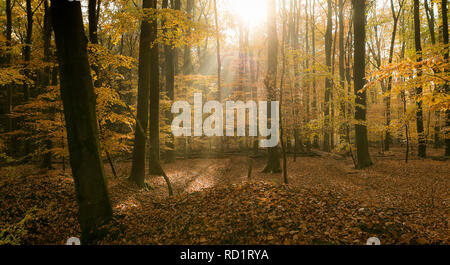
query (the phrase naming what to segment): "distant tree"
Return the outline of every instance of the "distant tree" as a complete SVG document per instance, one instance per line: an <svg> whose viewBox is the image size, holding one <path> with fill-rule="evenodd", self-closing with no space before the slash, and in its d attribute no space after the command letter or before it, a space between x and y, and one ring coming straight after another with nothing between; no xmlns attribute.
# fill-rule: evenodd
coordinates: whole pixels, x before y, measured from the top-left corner
<svg viewBox="0 0 450 265"><path fill-rule="evenodd" d="M418 135L419 143L418 153L419 157L426 157L426 141L424 133L423 114L423 99L422 101L423 90L422 85L417 85L416 90L416 95L418 99L416 103L417 107L416 117L417 125L417 131ZM422 48L421 41L420 8L420 4L419 0L414 0L414 35L416 55L416 59L419 64L422 60ZM420 78L422 75L421 69L417 72L417 76Z"/></svg>
<svg viewBox="0 0 450 265"><path fill-rule="evenodd" d="M268 8L267 12L268 12L267 26L268 32L268 54L267 73L265 82L268 95L268 101L275 101L277 93L277 80L278 48L278 44L276 22L276 0L269 0ZM270 147L268 151L268 159L267 164L263 172L277 173L281 172L280 158L280 154L277 146L275 147ZM272 116L270 105L268 103L268 124Z"/></svg>
<svg viewBox="0 0 450 265"><path fill-rule="evenodd" d="M165 59L164 63L165 81L167 95L169 100L172 102L174 101L175 91L175 63L174 56L175 50L172 45L164 45L164 53ZM173 134L169 134L168 138L169 138L166 144L168 148L166 155L166 162L175 162L176 159L175 146ZM169 8L169 4L169 0L164 0L161 8ZM172 6L170 8L176 10L177 7L174 0L171 1ZM169 110L167 114L169 120L171 120L172 114ZM174 29L165 30L165 34L169 31Z"/></svg>
<svg viewBox="0 0 450 265"><path fill-rule="evenodd" d="M149 164L149 174L154 175L162 175L163 171L160 162L160 123L159 119L160 101L160 83L159 50L159 45L156 43L158 22L156 18L152 18L150 22L151 31L150 36L151 47L150 52L150 116L149 124L150 130L150 141ZM152 0L152 7L155 11L157 7L157 0Z"/></svg>
<svg viewBox="0 0 450 265"><path fill-rule="evenodd" d="M449 44L448 21L448 11L447 0L442 0L441 5L442 14L442 18L443 38L444 45L446 46L445 51L444 57L447 63L449 62ZM450 109L446 109L446 125L447 129L445 137L445 156L450 156L450 129L449 131L450 125ZM446 94L450 94L450 88L447 80L444 86L444 90L443 90ZM445 70L446 74L448 75L450 71L449 67L447 66Z"/></svg>
<svg viewBox="0 0 450 265"><path fill-rule="evenodd" d="M330 104L332 85L332 78L330 77L332 61L331 59L332 43L332 0L327 0L328 7L327 18L327 26L325 36L325 46L326 66L328 71L327 76L325 80L325 85L324 108L324 124L323 145L323 150L327 152L331 151L330 134Z"/></svg>
<svg viewBox="0 0 450 265"><path fill-rule="evenodd" d="M112 210L108 195L103 164L99 145L94 92L87 52L87 39L85 35L80 2L63 0L51 0L51 13L59 64L61 81L61 95L63 103L66 123L72 173L75 183L76 196L79 207L79 220L82 231L82 242L90 242L96 235L96 227L112 217Z"/></svg>

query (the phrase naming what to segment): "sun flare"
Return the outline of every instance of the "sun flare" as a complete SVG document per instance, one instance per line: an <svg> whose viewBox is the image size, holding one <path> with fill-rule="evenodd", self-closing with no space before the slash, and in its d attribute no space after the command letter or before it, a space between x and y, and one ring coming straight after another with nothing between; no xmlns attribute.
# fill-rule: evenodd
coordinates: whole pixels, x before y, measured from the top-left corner
<svg viewBox="0 0 450 265"><path fill-rule="evenodd" d="M267 0L228 0L231 2L231 6L234 13L245 22L246 22L254 26L264 22L267 16Z"/></svg>

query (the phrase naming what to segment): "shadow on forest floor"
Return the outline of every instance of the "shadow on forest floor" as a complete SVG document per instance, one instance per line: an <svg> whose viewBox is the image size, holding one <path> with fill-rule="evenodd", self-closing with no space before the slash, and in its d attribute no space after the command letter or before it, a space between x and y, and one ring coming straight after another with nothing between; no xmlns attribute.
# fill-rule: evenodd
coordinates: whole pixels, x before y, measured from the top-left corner
<svg viewBox="0 0 450 265"><path fill-rule="evenodd" d="M390 153L372 155L376 165L364 170L354 170L351 158L339 159L327 155L318 157L299 157L295 162L291 156L288 160L289 185L282 185L282 174L261 174L265 164L264 158L254 159L253 177L247 180L248 162L245 156L236 156L219 159L191 159L163 165L173 185L175 196L168 199L166 185L162 177L150 176L146 180L154 189L144 190L129 182L126 177L131 165L127 162L117 163L120 178L108 178L109 191L116 219L107 227L111 234L97 243L104 244L364 244L368 237L378 236L384 244L449 244L450 240L448 229L450 189L449 163L443 161L413 159L407 165L402 160L401 150L397 149ZM42 174L35 174L36 167L28 166L1 169L0 190L0 227L11 229L27 215L31 216L23 225L22 244L62 244L71 236L79 235L79 227L76 221L76 207L72 177L57 170Z"/></svg>

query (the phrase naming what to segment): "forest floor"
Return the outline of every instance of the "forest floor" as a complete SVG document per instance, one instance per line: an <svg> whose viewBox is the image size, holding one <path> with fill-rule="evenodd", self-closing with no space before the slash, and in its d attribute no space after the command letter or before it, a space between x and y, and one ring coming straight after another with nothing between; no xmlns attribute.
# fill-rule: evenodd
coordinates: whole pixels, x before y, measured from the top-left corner
<svg viewBox="0 0 450 265"><path fill-rule="evenodd" d="M389 153L372 155L375 165L364 170L355 170L351 159L329 154L313 157L288 157L288 171L289 185L282 185L282 174L260 174L265 164L264 158L254 159L253 178L247 179L248 161L244 155L220 159L191 159L163 165L174 189L175 196L169 198L165 182L162 177L148 177L149 189L141 189L127 180L131 164L127 162L116 163L118 178L108 177L109 192L114 212L114 220L104 227L109 231L97 244L365 244L369 237L377 236L383 244L450 244L450 162L430 159L418 159L414 157L406 164L400 148ZM26 244L64 244L69 237L80 235L73 181L69 172L64 173L59 169L43 173L32 165L0 168L0 240ZM105 164L107 175L111 176L109 165Z"/></svg>

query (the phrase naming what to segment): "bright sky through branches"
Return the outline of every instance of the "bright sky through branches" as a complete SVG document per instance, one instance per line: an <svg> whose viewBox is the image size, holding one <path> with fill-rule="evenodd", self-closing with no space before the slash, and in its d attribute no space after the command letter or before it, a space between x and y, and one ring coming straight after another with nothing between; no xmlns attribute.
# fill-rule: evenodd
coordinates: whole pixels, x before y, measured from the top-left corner
<svg viewBox="0 0 450 265"><path fill-rule="evenodd" d="M239 17L243 19L243 21L248 23L252 26L256 26L264 22L267 16L267 0L228 0L231 8L234 14Z"/></svg>

